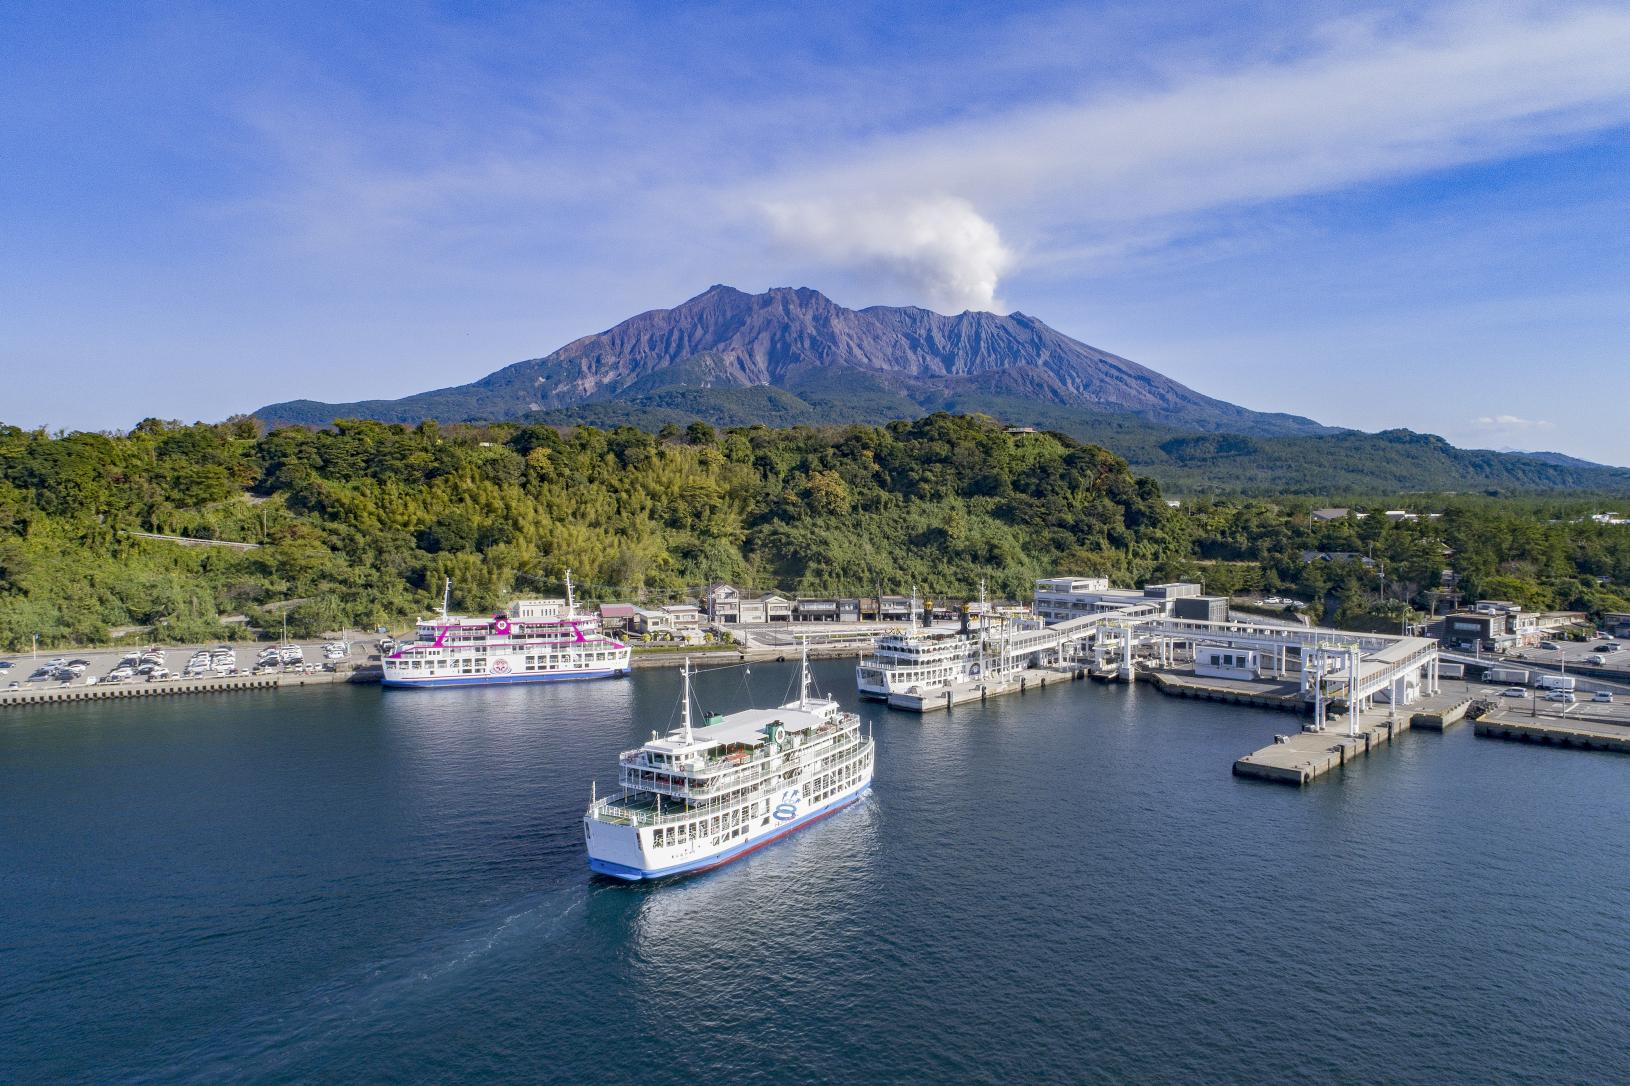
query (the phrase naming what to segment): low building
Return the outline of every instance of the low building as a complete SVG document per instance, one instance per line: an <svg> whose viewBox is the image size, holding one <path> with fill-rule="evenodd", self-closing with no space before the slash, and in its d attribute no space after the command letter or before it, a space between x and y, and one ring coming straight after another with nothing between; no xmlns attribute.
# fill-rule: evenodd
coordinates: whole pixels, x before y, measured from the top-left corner
<svg viewBox="0 0 1630 1086"><path fill-rule="evenodd" d="M794 621L803 622L835 622L839 620L839 600L835 598L800 598L794 602L792 616Z"/></svg>
<svg viewBox="0 0 1630 1086"><path fill-rule="evenodd" d="M675 631L698 630L702 623L702 611L694 604L684 603L682 604L669 604L661 607L660 611L667 616Z"/></svg>
<svg viewBox="0 0 1630 1086"><path fill-rule="evenodd" d="M1443 618L1441 640L1446 646L1469 651L1480 649L1494 650L1513 647L1518 643L1518 638L1509 632L1507 616L1501 613L1474 610L1453 613Z"/></svg>
<svg viewBox="0 0 1630 1086"><path fill-rule="evenodd" d="M741 620L741 606L742 594L740 590L728 583L716 583L708 586L704 599L702 603L711 622L722 624L738 624Z"/></svg>
<svg viewBox="0 0 1630 1086"><path fill-rule="evenodd" d="M598 612L602 627L609 631L628 629L637 609L634 604L620 603L607 603L598 605Z"/></svg>
<svg viewBox="0 0 1630 1086"><path fill-rule="evenodd" d="M1110 588L1107 577L1055 577L1038 579L1035 583L1032 608L1044 623L1052 624L1088 615L1137 608L1143 614L1174 615L1179 600L1200 597L1201 585L1185 582L1149 585L1141 589Z"/></svg>
<svg viewBox="0 0 1630 1086"><path fill-rule="evenodd" d="M1328 507L1312 510L1310 515L1314 521L1326 522L1348 518L1350 510L1344 507Z"/></svg>
<svg viewBox="0 0 1630 1086"><path fill-rule="evenodd" d="M1199 644L1195 646L1194 671L1197 676L1247 680L1257 678L1260 664L1259 655L1256 651L1216 645Z"/></svg>
<svg viewBox="0 0 1630 1086"><path fill-rule="evenodd" d="M660 610L637 608L629 621L628 627L632 632L648 636L674 632L675 628L671 616Z"/></svg>
<svg viewBox="0 0 1630 1086"><path fill-rule="evenodd" d="M909 622L912 616L912 602L910 597L902 596L884 596L879 598L878 611L879 622Z"/></svg>

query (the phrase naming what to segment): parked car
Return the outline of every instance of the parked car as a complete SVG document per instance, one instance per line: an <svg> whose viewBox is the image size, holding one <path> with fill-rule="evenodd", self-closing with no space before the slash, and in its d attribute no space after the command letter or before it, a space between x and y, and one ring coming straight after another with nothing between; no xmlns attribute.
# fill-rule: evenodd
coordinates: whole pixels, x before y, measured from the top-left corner
<svg viewBox="0 0 1630 1086"><path fill-rule="evenodd" d="M20 689L20 683L14 680L8 683L7 688L9 690L16 690Z"/></svg>
<svg viewBox="0 0 1630 1086"><path fill-rule="evenodd" d="M1606 659L1604 655L1598 653L1587 656L1587 662L1596 665L1606 664Z"/></svg>
<svg viewBox="0 0 1630 1086"><path fill-rule="evenodd" d="M14 665L12 661L0 660L0 670L6 670L11 669Z"/></svg>
<svg viewBox="0 0 1630 1086"><path fill-rule="evenodd" d="M1577 699L1575 694L1569 691L1561 690L1554 690L1545 695L1545 700L1552 702L1570 703L1574 703Z"/></svg>
<svg viewBox="0 0 1630 1086"><path fill-rule="evenodd" d="M1522 688L1516 687L1512 687L1502 690L1500 696L1507 697L1523 698L1528 696L1528 691Z"/></svg>
<svg viewBox="0 0 1630 1086"><path fill-rule="evenodd" d="M1559 647L1557 643L1553 641L1541 641L1537 647L1543 650L1555 651L1559 649Z"/></svg>
<svg viewBox="0 0 1630 1086"><path fill-rule="evenodd" d="M148 673L147 680L149 682L168 680L172 677L172 673L166 668L160 667L154 669Z"/></svg>
<svg viewBox="0 0 1630 1086"><path fill-rule="evenodd" d="M1615 697L1611 691L1603 690L1599 690L1594 693L1593 700L1599 702L1612 703Z"/></svg>

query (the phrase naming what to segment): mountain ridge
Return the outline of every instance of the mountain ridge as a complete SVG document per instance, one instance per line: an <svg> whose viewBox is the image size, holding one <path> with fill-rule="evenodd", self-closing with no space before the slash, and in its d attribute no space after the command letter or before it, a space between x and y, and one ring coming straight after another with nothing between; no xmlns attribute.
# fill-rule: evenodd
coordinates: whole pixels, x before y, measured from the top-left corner
<svg viewBox="0 0 1630 1086"><path fill-rule="evenodd" d="M1071 338L1020 311L1004 316L976 310L948 316L915 306L847 309L811 288L778 287L753 295L718 283L676 307L644 311L604 331L575 339L548 355L507 365L473 382L395 399L334 403L300 400L268 405L253 413L268 424L326 425L343 416L397 422L501 421L527 414L684 388L797 387L842 377L896 393L920 409L949 397L1012 396L1062 406L1115 411L1188 430L1268 435L1336 431L1300 416L1251 410L1200 393L1149 368Z"/></svg>
<svg viewBox="0 0 1630 1086"><path fill-rule="evenodd" d="M651 431L698 421L720 426L876 424L940 412L990 415L1014 426L1055 430L1108 448L1163 485L1186 492L1327 493L1431 491L1595 491L1630 495L1630 472L1562 455L1457 449L1440 437L1399 429L1374 434L1323 426L1298 416L1253 411L1205 396L1150 369L1064 336L1025 313L941 315L915 306L846 309L810 288L776 288L755 296L717 284L674 309L646 311L601 332L575 339L550 355L510 364L476 381L403 398L331 404L306 399L271 405L254 413L264 423L323 427L342 417L411 424L430 418L445 423L527 422L554 425L634 426Z"/></svg>

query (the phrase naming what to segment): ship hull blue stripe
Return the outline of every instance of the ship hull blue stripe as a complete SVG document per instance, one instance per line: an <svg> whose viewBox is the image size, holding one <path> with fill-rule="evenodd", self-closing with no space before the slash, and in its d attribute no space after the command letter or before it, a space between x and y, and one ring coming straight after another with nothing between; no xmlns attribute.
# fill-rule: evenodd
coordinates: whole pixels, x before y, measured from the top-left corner
<svg viewBox="0 0 1630 1086"><path fill-rule="evenodd" d="M382 685L399 689L483 685L503 685L520 683L582 680L615 677L629 674L625 669L600 669L562 674L530 674L455 676L407 680L386 678L382 679Z"/></svg>
<svg viewBox="0 0 1630 1086"><path fill-rule="evenodd" d="M705 871L722 866L775 842L812 823L835 813L859 799L871 786L864 787L805 815L774 832L756 839L750 839L725 851L662 869L648 870L614 863L589 856L589 865L592 871L626 881L651 880Z"/></svg>

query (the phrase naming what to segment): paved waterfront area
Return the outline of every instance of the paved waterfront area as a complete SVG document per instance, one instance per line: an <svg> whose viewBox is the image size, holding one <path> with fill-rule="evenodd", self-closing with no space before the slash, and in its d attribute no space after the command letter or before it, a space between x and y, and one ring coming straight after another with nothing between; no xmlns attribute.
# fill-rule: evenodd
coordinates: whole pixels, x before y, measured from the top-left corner
<svg viewBox="0 0 1630 1086"><path fill-rule="evenodd" d="M1488 713L1476 722L1476 734L1481 737L1595 750L1603 750L1630 753L1630 720L1619 714L1610 719L1605 717L1555 713L1532 713L1520 710L1507 709Z"/></svg>
<svg viewBox="0 0 1630 1086"><path fill-rule="evenodd" d="M112 671L124 656L139 649L135 645L89 649L58 649L0 656L11 667L0 669L0 705L19 700L36 701L26 695L94 688L98 679ZM272 642L241 641L157 646L165 653L167 669L178 675L196 650L232 649L237 658L238 676L215 676L186 680L174 678L151 683L141 676L119 685L126 690L149 686L224 689L237 687L232 680L248 678L260 652ZM290 640L302 648L306 665L315 667L334 662L341 671L378 663L378 636L350 632L351 653L340 661L327 661L323 652L324 640ZM58 659L69 661L82 660L87 664L83 675L67 683L36 674L43 665ZM15 681L17 689L9 689Z"/></svg>

